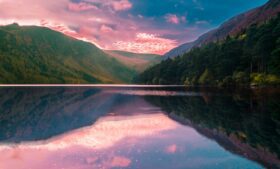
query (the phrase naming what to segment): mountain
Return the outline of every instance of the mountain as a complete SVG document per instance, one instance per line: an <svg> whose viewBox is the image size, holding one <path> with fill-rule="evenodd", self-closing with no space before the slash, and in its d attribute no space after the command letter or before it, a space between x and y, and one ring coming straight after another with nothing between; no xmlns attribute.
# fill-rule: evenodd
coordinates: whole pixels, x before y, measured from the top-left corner
<svg viewBox="0 0 280 169"><path fill-rule="evenodd" d="M218 28L207 33L198 38L196 41L187 43L173 49L169 52L164 55L164 58L170 58L182 55L187 52L194 47L196 47L212 42L219 41L225 39L228 35L233 36L238 34L244 30L245 29L254 24L260 24L276 16L280 11L280 1L278 0L271 0L262 6L241 14L230 19L224 23Z"/></svg>
<svg viewBox="0 0 280 169"><path fill-rule="evenodd" d="M104 52L92 44L90 43L74 39L63 34L44 27L30 26L20 26L16 24L4 26L0 27L0 79L0 83L4 84L19 83L23 84L30 83L45 83L96 83L128 83L135 76L136 72L115 59L113 59Z"/></svg>
<svg viewBox="0 0 280 169"><path fill-rule="evenodd" d="M221 86L228 87L237 86L248 87L246 86L280 85L280 12L278 16L266 21L262 24L257 25L253 25L234 36L227 36L227 38L218 42L212 42L200 47L194 48L181 57L177 57L174 59L167 59L141 73L135 80L136 82L144 84L175 84L197 86L197 85L208 86Z"/></svg>
<svg viewBox="0 0 280 169"><path fill-rule="evenodd" d="M134 53L122 51L113 50L109 50L104 52L106 53L113 58L114 58L119 61L123 64L132 69L138 72L142 72L149 67L158 63L162 60L162 56L154 54L146 54Z"/></svg>
<svg viewBox="0 0 280 169"><path fill-rule="evenodd" d="M171 50L165 54L164 54L163 58L166 59L179 56L188 51L195 45L195 42L188 42L190 43L186 43L179 46Z"/></svg>
<svg viewBox="0 0 280 169"><path fill-rule="evenodd" d="M260 24L276 16L280 11L280 1L278 0L270 0L264 5L260 7L256 8L232 18L228 21L223 24L217 29L206 34L206 36L202 39L200 39L200 41L199 45L215 41L217 41L225 39L225 37L229 35L233 35L233 36L239 33L243 30L254 24Z"/></svg>

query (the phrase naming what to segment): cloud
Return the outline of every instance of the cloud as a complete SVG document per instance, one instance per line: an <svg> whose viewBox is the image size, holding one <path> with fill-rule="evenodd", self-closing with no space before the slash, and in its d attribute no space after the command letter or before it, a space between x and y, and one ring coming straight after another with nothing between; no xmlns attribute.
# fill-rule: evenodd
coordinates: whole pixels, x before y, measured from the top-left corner
<svg viewBox="0 0 280 169"><path fill-rule="evenodd" d="M0 6L0 25L10 24L16 22L22 25L31 25L44 26L63 33L69 36L90 42L101 48L112 49L112 44L116 41L125 39L127 40L135 35L135 30L130 30L131 26L137 29L137 26L133 20L123 19L113 12L121 10L125 10L133 6L128 0L85 0L79 1L59 0L54 1L36 0L19 0L15 1L3 0ZM22 6L19 9L18 6ZM126 34L126 36L122 35Z"/></svg>
<svg viewBox="0 0 280 169"><path fill-rule="evenodd" d="M103 7L103 8L105 7L106 9L106 7L111 9L115 11L122 11L126 10L131 9L133 5L132 4L129 0L85 0L83 1L88 2L96 4L99 6Z"/></svg>
<svg viewBox="0 0 280 169"><path fill-rule="evenodd" d="M112 50L124 50L133 52L150 53L157 53L162 54L167 51L176 46L176 42L170 39L158 37L156 35L150 36L145 36L149 34L145 31L153 33L161 31L158 29L153 30L150 26L152 21L144 19L144 17L140 15L135 17L127 18L120 17L118 14L119 11L123 11L132 8L132 3L128 0L82 0L78 1L60 0L55 1L35 0L19 0L15 1L3 0L0 9L0 15L1 17L0 24L8 24L16 22L22 25L34 25L47 27L54 30L59 31L69 36L82 40L90 42L103 49ZM21 8L17 8L20 4ZM145 32L143 34L138 32Z"/></svg>
<svg viewBox="0 0 280 169"><path fill-rule="evenodd" d="M121 0L119 1L113 1L112 4L113 8L117 11L130 9L132 6L132 4L127 0Z"/></svg>
<svg viewBox="0 0 280 169"><path fill-rule="evenodd" d="M68 9L71 11L75 11L78 12L82 11L93 10L93 9L95 10L99 9L94 5L93 5L86 3L82 2L78 3L74 3L70 2L68 5Z"/></svg>
<svg viewBox="0 0 280 169"><path fill-rule="evenodd" d="M170 144L167 148L166 146L165 152L171 154L173 154L177 152L177 145L175 144L171 145Z"/></svg>
<svg viewBox="0 0 280 169"><path fill-rule="evenodd" d="M108 152L103 155L103 153L101 153L97 156L91 157L86 157L85 160L87 164L93 168L104 168L108 169L119 168L126 168L130 166L132 162L132 160L124 156L116 155L117 154L113 151L114 152Z"/></svg>
<svg viewBox="0 0 280 169"><path fill-rule="evenodd" d="M112 159L111 166L112 168L115 167L113 168L118 167L127 167L131 164L131 160L125 157L120 156L116 156Z"/></svg>
<svg viewBox="0 0 280 169"><path fill-rule="evenodd" d="M145 18L141 15L139 14L138 14L137 17L141 19Z"/></svg>
<svg viewBox="0 0 280 169"><path fill-rule="evenodd" d="M155 137L157 138L163 135L159 133L164 133L168 131L174 131L179 125L162 113L150 114L122 116L105 116L98 119L99 120L90 126L80 128L46 140L36 141L32 141L10 144L0 144L0 153L3 154L0 158L0 168L7 169L20 168L46 168L50 169L65 168L70 169L85 168L104 168L108 169L119 168L124 168L131 167L132 162L135 162L131 156L122 153L117 150L127 150L134 145L141 144L140 141L150 137ZM33 161L37 158L38 160Z"/></svg>
<svg viewBox="0 0 280 169"><path fill-rule="evenodd" d="M69 36L92 43L100 48L108 50L123 50L133 52L148 53L163 54L178 45L183 40L178 41L174 40L180 33L180 38L186 37L184 40L189 37L186 31L184 30L180 32L175 29L157 28L157 19L152 19L143 15L138 13L136 14L131 13L129 9L133 9L133 4L128 0L58 0L54 1L36 0L19 0L15 1L3 0L0 6L0 25L9 24L16 22L22 25L31 25L44 26L63 33ZM186 18L182 16L176 16L175 20L170 17L170 21L177 23L182 23L186 22ZM179 21L175 21L177 17Z"/></svg>
<svg viewBox="0 0 280 169"><path fill-rule="evenodd" d="M180 23L180 19L176 16L178 15L172 14L167 14L165 17L166 21L173 24L179 24Z"/></svg>
<svg viewBox="0 0 280 169"><path fill-rule="evenodd" d="M154 34L141 33L137 33L135 39L132 41L127 42L123 41L119 41L113 44L119 50L129 51L133 51L139 53L152 53L163 54L175 47L176 47L177 42L174 40L163 38L158 36Z"/></svg>
<svg viewBox="0 0 280 169"><path fill-rule="evenodd" d="M65 35L88 42L92 43L98 47L101 48L97 42L97 38L96 40L92 35L91 37L91 29L87 29L86 27L80 27L78 31L73 30L71 29L67 26L63 24L59 23L53 23L45 20L41 20L39 25L42 26L47 27L53 30L58 31L65 34Z"/></svg>
<svg viewBox="0 0 280 169"><path fill-rule="evenodd" d="M187 21L187 20L186 16L178 16L174 14L166 14L164 18L165 18L166 22L174 24L186 23Z"/></svg>
<svg viewBox="0 0 280 169"><path fill-rule="evenodd" d="M106 33L110 33L114 31L111 27L106 25L102 25L100 29L101 32Z"/></svg>
<svg viewBox="0 0 280 169"><path fill-rule="evenodd" d="M99 119L96 123L91 126L86 127L75 130L65 134L42 141L38 141L22 142L19 146L18 144L10 145L0 145L0 152L11 149L15 147L25 150L30 150L34 149L39 150L59 151L67 148L75 146L79 146L90 149L99 150L106 149L111 147L122 140L129 138L143 138L154 135L157 133L161 132L175 129L179 125L177 123L171 120L165 115L160 113L158 114L135 115L133 119L129 116L125 116L103 117Z"/></svg>
<svg viewBox="0 0 280 169"><path fill-rule="evenodd" d="M64 33L70 36L91 42L101 48L106 50L129 49L130 52L150 52L161 53L181 44L195 40L198 36L212 28L218 26L222 20L238 12L230 8L235 4L238 5L243 0L233 1L224 1L216 6L211 6L214 4L199 0L191 0L188 2L181 0L168 1L163 1L159 4L153 1L117 0L0 0L0 25L10 24L16 22L20 25L30 25L45 26ZM249 0L246 0L238 10L240 12L249 8L248 3L252 7L257 6ZM151 34L157 37L144 40L137 36L142 33ZM154 9L155 3L159 9ZM228 15L222 17L220 13ZM48 23L43 25L42 20ZM210 23L201 22L204 20ZM187 16L187 12L192 15ZM143 51L139 47L144 47ZM162 44L158 43L160 39ZM199 11L205 9L204 11Z"/></svg>

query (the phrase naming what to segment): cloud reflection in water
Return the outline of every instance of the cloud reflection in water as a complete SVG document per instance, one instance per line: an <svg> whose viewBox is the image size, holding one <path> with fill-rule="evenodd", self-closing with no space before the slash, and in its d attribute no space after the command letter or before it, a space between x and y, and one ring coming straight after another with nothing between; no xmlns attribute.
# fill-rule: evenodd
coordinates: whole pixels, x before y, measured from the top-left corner
<svg viewBox="0 0 280 169"><path fill-rule="evenodd" d="M246 159L233 154L225 150L215 142L201 135L193 128L179 124L171 119L162 111L160 107L156 107L146 101L143 97L147 95L162 96L168 96L193 95L192 92L185 92L154 90L115 90L107 89L89 96L89 91L75 91L75 99L78 95L79 105L73 104L62 106L71 112L72 108L76 106L75 113L75 117L81 118L81 109L86 109L83 114L94 114L103 109L105 115L101 115L92 125L72 130L68 130L64 133L44 140L36 141L25 141L18 143L0 143L0 169L97 169L126 168L154 169L155 168L166 169L175 168L173 169L190 168L207 168L215 169L235 166L238 168L261 168L259 165ZM54 97L57 98L73 98L68 92L64 92L63 97ZM64 118L62 118L59 122L63 122ZM95 107L92 105L93 99ZM61 117L58 113L57 118Z"/></svg>

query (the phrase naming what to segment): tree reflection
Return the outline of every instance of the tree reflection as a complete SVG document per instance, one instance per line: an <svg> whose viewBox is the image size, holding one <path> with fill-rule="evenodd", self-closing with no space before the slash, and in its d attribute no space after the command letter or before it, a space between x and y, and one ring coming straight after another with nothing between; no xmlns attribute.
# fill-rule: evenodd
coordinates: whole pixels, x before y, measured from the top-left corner
<svg viewBox="0 0 280 169"><path fill-rule="evenodd" d="M229 92L225 92L223 93L203 91L200 90L201 96L187 97L160 97L146 96L146 100L155 105L160 107L169 114L170 117L182 123L189 125L194 128L199 132L207 137L215 140L225 148L236 153L262 163L270 168L275 168L280 167L280 141L280 98L277 92L266 93L267 91L256 92L252 91L245 91L233 93Z"/></svg>

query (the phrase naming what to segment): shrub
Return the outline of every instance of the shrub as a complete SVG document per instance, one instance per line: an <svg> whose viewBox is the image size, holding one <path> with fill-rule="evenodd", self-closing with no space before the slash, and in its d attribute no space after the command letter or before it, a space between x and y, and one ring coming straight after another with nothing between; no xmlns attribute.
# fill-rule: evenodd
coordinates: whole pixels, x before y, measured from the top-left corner
<svg viewBox="0 0 280 169"><path fill-rule="evenodd" d="M275 75L269 74L268 75L260 73L255 73L251 74L251 85L279 85L280 83L280 77Z"/></svg>
<svg viewBox="0 0 280 169"><path fill-rule="evenodd" d="M238 85L242 85L249 84L250 80L249 75L247 73L243 72L236 72L234 73L232 78L234 82Z"/></svg>

